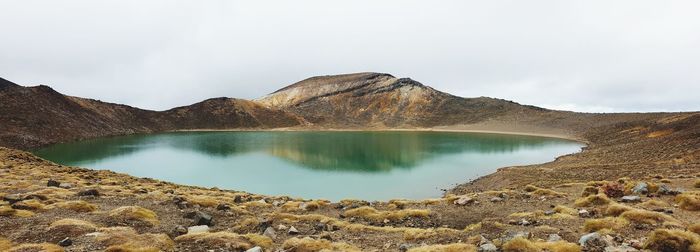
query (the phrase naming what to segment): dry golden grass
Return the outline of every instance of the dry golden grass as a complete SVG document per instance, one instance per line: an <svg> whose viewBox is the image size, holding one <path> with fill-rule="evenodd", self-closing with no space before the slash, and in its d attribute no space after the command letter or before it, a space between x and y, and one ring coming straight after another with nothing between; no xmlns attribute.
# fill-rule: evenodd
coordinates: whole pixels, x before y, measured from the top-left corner
<svg viewBox="0 0 700 252"><path fill-rule="evenodd" d="M251 232L258 228L259 224L260 224L259 220L255 217L248 217L237 223L232 229L236 232L240 233L244 233Z"/></svg>
<svg viewBox="0 0 700 252"><path fill-rule="evenodd" d="M82 200L77 200L75 201L65 201L56 203L49 205L46 207L47 209L54 208L60 208L72 210L78 212L92 212L98 209L98 207L97 206Z"/></svg>
<svg viewBox="0 0 700 252"><path fill-rule="evenodd" d="M571 243L565 241L549 242L534 242L521 237L519 237L506 242L502 247L503 252L539 252L543 251L560 252L580 252L581 248L577 244Z"/></svg>
<svg viewBox="0 0 700 252"><path fill-rule="evenodd" d="M700 188L700 180L697 180L695 181L693 186L695 187L693 188Z"/></svg>
<svg viewBox="0 0 700 252"><path fill-rule="evenodd" d="M249 233L242 235L246 238L252 243L257 246L259 246L263 248L264 249L269 249L271 248L273 244L273 240L266 236L254 233Z"/></svg>
<svg viewBox="0 0 700 252"><path fill-rule="evenodd" d="M414 248L407 250L410 252L473 252L477 251L475 246L471 244L457 243L441 245L430 245Z"/></svg>
<svg viewBox="0 0 700 252"><path fill-rule="evenodd" d="M33 216L35 214L32 212L27 210L23 210L13 209L9 206L5 205L6 206L0 206L0 217L4 217L3 216L7 217L9 216L20 217L24 218Z"/></svg>
<svg viewBox="0 0 700 252"><path fill-rule="evenodd" d="M43 210L45 207L45 203L44 205L41 201L34 199L28 199L30 200L26 200L19 202L18 202L13 205L17 208L29 210Z"/></svg>
<svg viewBox="0 0 700 252"><path fill-rule="evenodd" d="M670 134L673 133L673 130L669 130L671 129L667 130L655 131L648 134L647 135L648 138L653 138L662 137Z"/></svg>
<svg viewBox="0 0 700 252"><path fill-rule="evenodd" d="M524 190L532 195L540 196L544 196L563 197L567 195L568 194L559 192L549 189L542 188L532 185L527 185Z"/></svg>
<svg viewBox="0 0 700 252"><path fill-rule="evenodd" d="M319 251L326 252L336 251L357 252L362 251L357 248L346 243L335 243L327 240L319 239L313 239L308 237L302 238L295 238L297 237L288 239L284 242L282 246L285 251L298 252L315 252Z"/></svg>
<svg viewBox="0 0 700 252"><path fill-rule="evenodd" d="M209 233L203 232L205 233L186 234L175 238L175 242L180 243L184 242L201 244L203 246L211 248L218 247L224 247L236 250L248 250L256 245L263 246L269 246L270 241L266 240L256 239L255 240L263 244L255 244L247 237L235 233L225 232L219 232Z"/></svg>
<svg viewBox="0 0 700 252"><path fill-rule="evenodd" d="M700 251L700 235L690 232L680 230L664 229L658 229L653 231L645 243L643 248L655 251Z"/></svg>
<svg viewBox="0 0 700 252"><path fill-rule="evenodd" d="M0 237L0 251L5 251L9 250L12 246L12 242L9 240L3 237Z"/></svg>
<svg viewBox="0 0 700 252"><path fill-rule="evenodd" d="M147 224L153 226L158 225L159 221L156 213L148 209L138 206L124 206L111 210L108 215L111 220L120 223L137 222Z"/></svg>
<svg viewBox="0 0 700 252"><path fill-rule="evenodd" d="M627 211L620 215L620 217L626 219L631 222L636 223L654 225L660 224L679 225L679 221L672 217L662 213L645 210L639 209Z"/></svg>
<svg viewBox="0 0 700 252"><path fill-rule="evenodd" d="M380 211L374 208L367 206L363 206L365 207L361 207L345 211L344 214L347 217L356 217L374 221L382 221L386 219L391 221L395 221L403 219L407 217L424 218L430 216L430 210L426 209L407 209L392 211Z"/></svg>
<svg viewBox="0 0 700 252"><path fill-rule="evenodd" d="M644 202L637 205L638 206L646 208L656 208L671 207L669 206L671 205L666 202L659 200L653 199Z"/></svg>
<svg viewBox="0 0 700 252"><path fill-rule="evenodd" d="M590 232L599 231L605 229L616 231L621 229L629 225L629 221L626 219L618 217L604 217L606 218L594 219L589 219L585 221L584 226L584 232Z"/></svg>
<svg viewBox="0 0 700 252"><path fill-rule="evenodd" d="M677 195L674 200L678 203L680 208L691 211L700 211L700 192L688 192Z"/></svg>
<svg viewBox="0 0 700 252"><path fill-rule="evenodd" d="M605 208L604 215L609 216L618 216L627 211L634 210L635 208L622 204L615 203L611 203Z"/></svg>
<svg viewBox="0 0 700 252"><path fill-rule="evenodd" d="M72 219L66 218L68 219L62 219L54 222L50 224L48 230L52 232L59 233L69 234L73 236L78 236L87 233L93 232L97 229L96 225L87 221Z"/></svg>
<svg viewBox="0 0 700 252"><path fill-rule="evenodd" d="M138 234L133 228L127 227L112 227L108 228L102 228L98 230L99 234L95 238L98 242L104 246L108 246L107 251L141 251L145 252L156 251L172 251L174 247L173 241L166 234L152 234L148 233L144 234Z"/></svg>
<svg viewBox="0 0 700 252"><path fill-rule="evenodd" d="M585 207L598 205L598 206L602 205L606 205L612 202L608 197L604 194L599 193L599 194L587 196L587 197L577 199L575 202L575 206L580 207Z"/></svg>
<svg viewBox="0 0 700 252"><path fill-rule="evenodd" d="M553 210L558 213L572 215L577 215L578 213L579 212L575 209L562 205L557 205Z"/></svg>

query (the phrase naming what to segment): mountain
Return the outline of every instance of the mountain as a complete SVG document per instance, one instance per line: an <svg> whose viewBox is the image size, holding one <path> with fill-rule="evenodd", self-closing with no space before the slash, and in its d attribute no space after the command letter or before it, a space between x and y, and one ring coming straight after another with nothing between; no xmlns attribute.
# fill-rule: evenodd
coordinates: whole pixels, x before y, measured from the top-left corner
<svg viewBox="0 0 700 252"><path fill-rule="evenodd" d="M389 74L377 73L357 73L341 75L312 77L283 88L255 101L271 108L287 110L299 115L309 122L318 125L332 127L429 127L433 126L474 123L510 113L519 113L545 111L544 109L521 105L513 102L485 97L473 98L462 98L439 91L408 78L397 78Z"/></svg>

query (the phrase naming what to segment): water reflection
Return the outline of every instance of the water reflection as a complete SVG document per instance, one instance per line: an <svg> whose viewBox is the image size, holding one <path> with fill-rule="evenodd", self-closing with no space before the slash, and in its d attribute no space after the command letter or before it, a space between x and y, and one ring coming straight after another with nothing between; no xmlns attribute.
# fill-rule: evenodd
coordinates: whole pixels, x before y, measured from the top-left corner
<svg viewBox="0 0 700 252"><path fill-rule="evenodd" d="M151 149L169 148L200 153L215 158L223 158L257 152L265 153L288 161L298 166L316 170L366 172L385 172L394 169L411 169L426 160L443 155L459 153L507 153L525 149L535 149L541 146L567 142L561 140L537 137L487 134L452 133L442 132L179 132L153 135L137 135L96 139L64 144L60 144L36 151L37 155L55 162L68 165L81 165L95 163L104 159L113 158Z"/></svg>

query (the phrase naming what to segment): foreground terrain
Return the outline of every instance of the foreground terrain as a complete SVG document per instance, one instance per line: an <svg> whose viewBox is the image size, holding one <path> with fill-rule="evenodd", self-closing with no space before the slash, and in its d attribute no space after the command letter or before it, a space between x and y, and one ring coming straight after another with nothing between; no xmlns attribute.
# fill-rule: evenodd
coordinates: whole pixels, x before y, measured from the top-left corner
<svg viewBox="0 0 700 252"><path fill-rule="evenodd" d="M362 73L348 75L315 77L294 84L255 101L219 98L166 111L151 111L63 95L45 86L23 87L0 79L0 145L12 148L0 148L0 250L29 251L174 251L260 251L411 251L636 251L700 251L700 113L648 113L592 114L548 110L492 98L461 98L440 92L409 79L399 79L386 74ZM564 156L545 164L501 168L498 172L452 188L442 198L414 201L397 199L387 202L370 202L350 199L337 202L251 194L214 188L197 188L110 172L63 166L43 160L23 151L53 143L103 136L191 129L282 129L290 130L367 129L378 130L399 129L478 131L495 131L558 136L583 141L588 145L582 152Z"/></svg>

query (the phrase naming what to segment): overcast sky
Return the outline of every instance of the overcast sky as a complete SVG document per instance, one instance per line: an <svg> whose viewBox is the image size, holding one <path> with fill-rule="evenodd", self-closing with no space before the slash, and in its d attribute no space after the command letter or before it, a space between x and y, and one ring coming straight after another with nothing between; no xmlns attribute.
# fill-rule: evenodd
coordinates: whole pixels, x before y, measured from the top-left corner
<svg viewBox="0 0 700 252"><path fill-rule="evenodd" d="M62 1L0 0L0 76L23 85L46 84L66 94L160 110L193 103L213 97L257 98L309 76L369 71L390 73L398 77L409 77L440 90L464 97L488 96L556 109L599 112L700 110L700 1L565 1L561 0L541 1L406 1L260 1L124 1Z"/></svg>

